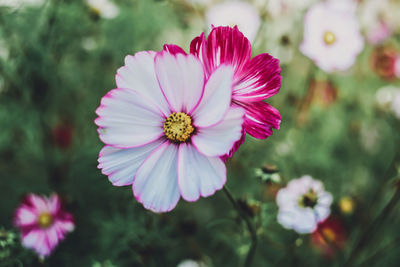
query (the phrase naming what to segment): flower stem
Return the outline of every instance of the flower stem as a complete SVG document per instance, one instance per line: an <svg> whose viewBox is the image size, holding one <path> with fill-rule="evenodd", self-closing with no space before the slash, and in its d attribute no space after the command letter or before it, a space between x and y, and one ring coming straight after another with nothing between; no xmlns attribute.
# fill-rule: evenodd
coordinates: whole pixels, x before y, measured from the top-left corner
<svg viewBox="0 0 400 267"><path fill-rule="evenodd" d="M389 216L399 200L400 200L400 187L399 182L400 178L399 176L395 185L396 190L390 201L387 204L382 211L370 225L366 227L356 245L350 254L345 266L353 266L353 263L356 258L361 252L361 251L373 237L373 236L376 231L376 227L385 222L388 216Z"/></svg>
<svg viewBox="0 0 400 267"><path fill-rule="evenodd" d="M257 243L257 237L255 229L249 217L238 204L236 200L233 197L229 190L226 186L225 187L224 185L223 190L231 203L232 203L233 206L237 211L246 224L251 237L251 245L247 255L246 258L244 265L245 267L249 267L252 266L252 262L255 254Z"/></svg>

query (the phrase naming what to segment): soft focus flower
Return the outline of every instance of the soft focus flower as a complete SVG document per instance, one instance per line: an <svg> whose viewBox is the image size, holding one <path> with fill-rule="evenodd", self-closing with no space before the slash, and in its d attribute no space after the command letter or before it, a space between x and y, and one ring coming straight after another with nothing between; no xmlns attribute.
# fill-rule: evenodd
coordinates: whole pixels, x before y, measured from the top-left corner
<svg viewBox="0 0 400 267"><path fill-rule="evenodd" d="M282 16L286 16L289 15L294 16L298 15L307 8L319 0L301 0L303 1L295 0L271 0L267 1L261 0L255 0L256 4L259 8L267 11L269 16L273 18L278 18Z"/></svg>
<svg viewBox="0 0 400 267"><path fill-rule="evenodd" d="M90 7L93 12L97 14L101 17L107 19L112 19L119 15L119 9L117 5L111 1L109 0L86 0L87 5Z"/></svg>
<svg viewBox="0 0 400 267"><path fill-rule="evenodd" d="M318 79L313 79L310 83L309 93L309 97L311 98L312 103L318 104L319 105L323 107L327 107L334 103L337 99L338 95L338 91L336 87L332 82L328 80Z"/></svg>
<svg viewBox="0 0 400 267"><path fill-rule="evenodd" d="M382 46L374 49L373 53L371 55L371 61L370 59L372 69L382 78L385 79L390 80L394 78L400 78L400 54L395 48L388 46Z"/></svg>
<svg viewBox="0 0 400 267"><path fill-rule="evenodd" d="M74 135L74 127L68 122L59 122L52 130L52 140L54 145L62 149L66 149L69 148L72 143Z"/></svg>
<svg viewBox="0 0 400 267"><path fill-rule="evenodd" d="M333 2L324 2L314 5L307 13L304 22L304 36L300 48L301 52L313 60L316 65L326 72L341 71L349 69L354 63L358 54L362 51L364 44L359 28L358 22L354 12L352 3L348 3L348 10L345 9L346 2L341 3L341 5L333 4Z"/></svg>
<svg viewBox="0 0 400 267"><path fill-rule="evenodd" d="M394 1L386 0L364 0L360 4L359 13L361 27L365 31L368 42L375 44L379 44L383 42L391 36L395 30L399 27L400 19L398 15L400 3L394 3Z"/></svg>
<svg viewBox="0 0 400 267"><path fill-rule="evenodd" d="M400 119L400 88L390 85L389 85L379 89L376 94L376 99L378 103L382 108L387 109L394 113L397 118Z"/></svg>
<svg viewBox="0 0 400 267"><path fill-rule="evenodd" d="M330 213L330 206L332 202L332 198L331 194L325 191L321 182L311 178L313 177L307 175L290 181L286 187L279 190L276 201L279 207L278 216L278 222L287 229L292 229L299 233L312 233L316 228L317 224L327 218Z"/></svg>
<svg viewBox="0 0 400 267"><path fill-rule="evenodd" d="M232 100L233 107L242 107L246 111L244 123L244 131L256 138L266 138L272 134L272 128L279 129L281 120L279 111L263 101L279 92L281 84L281 70L279 66L279 61L270 55L265 53L251 58L251 45L245 36L239 31L237 27L232 28L228 27L215 27L206 39L204 33L194 39L191 43L190 51L202 61L208 78L220 65L225 64L232 66L234 70Z"/></svg>
<svg viewBox="0 0 400 267"><path fill-rule="evenodd" d="M330 258L334 256L335 250L339 249L343 249L347 240L347 236L346 231L340 219L331 216L324 221L318 224L317 229L313 232L311 241L313 245L323 253L326 257Z"/></svg>
<svg viewBox="0 0 400 267"><path fill-rule="evenodd" d="M205 263L189 259L187 259L182 261L176 266L179 267L207 267L207 265Z"/></svg>
<svg viewBox="0 0 400 267"><path fill-rule="evenodd" d="M116 76L117 88L109 92L102 100L96 112L99 116L95 122L99 127L100 138L106 145L101 151L99 157L99 167L115 186L132 185L135 197L146 208L156 212L165 212L174 209L181 195L186 201L196 201L200 196L208 197L224 186L226 179L226 167L220 157L228 152L241 136L244 111L240 108L230 108L233 73L232 67L225 65L220 66L207 76L200 61L194 55L187 55L179 46L169 45L161 52L141 52L125 58L125 66L119 69Z"/></svg>
<svg viewBox="0 0 400 267"><path fill-rule="evenodd" d="M354 199L348 196L343 196L339 201L339 205L340 211L344 214L352 214L355 208L355 204Z"/></svg>
<svg viewBox="0 0 400 267"><path fill-rule="evenodd" d="M22 242L23 246L33 249L40 257L46 257L53 251L60 241L62 241L67 233L73 231L74 227L73 216L69 213L65 212L61 206L61 202L58 195L54 194L49 198L40 196L33 194L29 194L17 209L15 215L14 224L21 230L22 236Z"/></svg>
<svg viewBox="0 0 400 267"><path fill-rule="evenodd" d="M250 42L254 41L257 35L260 25L260 18L257 10L250 4L245 2L237 1L227 1L215 5L210 7L206 13L206 19L207 27L210 27L211 25L220 26L230 26L232 27L237 26L242 33L247 37Z"/></svg>

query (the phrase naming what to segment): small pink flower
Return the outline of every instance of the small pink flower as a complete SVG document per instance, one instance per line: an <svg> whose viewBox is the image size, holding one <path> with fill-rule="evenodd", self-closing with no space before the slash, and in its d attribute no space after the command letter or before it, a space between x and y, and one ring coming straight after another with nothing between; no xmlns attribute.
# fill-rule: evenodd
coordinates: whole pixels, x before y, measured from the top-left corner
<svg viewBox="0 0 400 267"><path fill-rule="evenodd" d="M226 167L220 156L228 153L234 144L241 136L244 111L240 108L230 108L233 71L229 65L223 65L213 70L212 74L207 76L199 59L192 55L188 55L179 47L170 44L161 52L140 52L132 56L128 55L125 59L125 66L119 69L116 76L117 88L111 91L102 99L100 107L96 111L99 117L94 121L98 125L100 138L106 145L100 152L98 166L115 186L132 185L134 196L146 208L156 212L166 212L173 209L181 197L188 201L196 201L200 196L208 197L224 186L226 179Z"/></svg>
<svg viewBox="0 0 400 267"><path fill-rule="evenodd" d="M281 70L279 64L279 60L266 53L251 58L251 45L247 38L239 31L237 27L214 27L206 39L203 33L191 42L190 52L198 57L203 63L206 74L209 77L219 65L224 64L232 66L234 70L233 84L232 89L232 106L241 107L245 110L244 131L254 137L262 139L266 138L272 134L272 128L280 129L281 116L278 110L263 101L279 92L281 84Z"/></svg>
<svg viewBox="0 0 400 267"><path fill-rule="evenodd" d="M33 194L29 194L15 212L14 225L20 229L22 234L22 243L24 247L33 249L40 257L48 257L58 244L58 243L64 239L66 234L74 230L74 223L72 215L64 211L61 206L61 202L58 195L54 194L49 198L40 196Z"/></svg>
<svg viewBox="0 0 400 267"><path fill-rule="evenodd" d="M364 42L356 15L353 1L330 1L318 3L314 6L306 13L304 21L304 31L303 40L300 47L302 53L314 61L317 66L326 72L344 71L350 68L355 62L358 55L362 50L364 46Z"/></svg>

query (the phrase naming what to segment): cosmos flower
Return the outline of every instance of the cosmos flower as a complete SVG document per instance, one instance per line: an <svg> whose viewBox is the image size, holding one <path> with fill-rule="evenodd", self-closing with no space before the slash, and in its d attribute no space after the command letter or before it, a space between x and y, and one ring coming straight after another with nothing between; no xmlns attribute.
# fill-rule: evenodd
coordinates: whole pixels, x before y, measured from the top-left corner
<svg viewBox="0 0 400 267"><path fill-rule="evenodd" d="M187 259L182 261L176 266L179 267L206 267L208 266L204 263L200 261L190 260L192 259Z"/></svg>
<svg viewBox="0 0 400 267"><path fill-rule="evenodd" d="M222 64L227 64L233 67L234 71L232 99L232 105L236 107L242 107L246 110L244 125L244 131L256 138L266 138L272 134L272 128L279 129L280 127L281 117L279 111L263 101L279 92L281 84L281 70L277 59L268 54L264 53L251 58L251 44L243 34L239 31L237 27L232 28L228 27L215 27L206 39L204 33L192 40L190 49L191 53L197 56L203 63L207 76L210 76L216 68Z"/></svg>
<svg viewBox="0 0 400 267"><path fill-rule="evenodd" d="M74 223L72 215L69 213L65 212L61 206L61 202L58 195L54 194L49 198L40 196L33 194L29 194L17 209L15 214L14 223L21 231L22 235L22 244L24 247L32 249L42 258L48 256L53 251L60 241L64 239L66 234L74 230Z"/></svg>
<svg viewBox="0 0 400 267"><path fill-rule="evenodd" d="M354 10L354 5L348 1L340 1L340 5L336 4L332 1L319 3L313 6L306 14L304 22L304 33L303 40L300 46L301 52L308 57L313 60L318 67L327 72L342 71L349 69L354 63L358 54L362 51L364 44L363 38L360 32L359 25ZM348 9L345 8L346 2L348 2Z"/></svg>
<svg viewBox="0 0 400 267"><path fill-rule="evenodd" d="M400 52L395 48L391 46L380 46L375 48L371 54L371 57L370 61L373 71L377 74L382 78L387 80L391 80L396 78L400 78Z"/></svg>
<svg viewBox="0 0 400 267"><path fill-rule="evenodd" d="M186 55L179 46L168 45L163 52L140 52L132 56L128 55L125 59L125 66L119 69L116 76L117 87L102 98L100 107L96 111L99 117L94 121L99 127L100 138L106 145L101 151L99 157L99 166L104 174L109 176L110 181L117 186L132 185L134 196L146 208L156 212L164 212L173 210L181 196L188 201L196 201L200 196L208 197L224 186L226 179L226 167L220 156L226 154L241 136L244 111L240 108L230 108L233 71L231 66L222 65L207 76L199 59L192 55Z"/></svg>
<svg viewBox="0 0 400 267"><path fill-rule="evenodd" d="M207 26L208 28L212 25L219 26L230 26L232 27L237 26L242 33L246 36L251 43L255 40L260 26L261 20L257 10L250 4L245 2L239 1L228 1L220 3L211 6L205 13Z"/></svg>
<svg viewBox="0 0 400 267"><path fill-rule="evenodd" d="M312 234L311 242L313 246L317 248L324 256L328 258L332 258L335 254L336 250L343 249L347 241L347 237L346 230L341 220L337 217L330 216L324 221L319 223L316 230Z"/></svg>
<svg viewBox="0 0 400 267"><path fill-rule="evenodd" d="M376 99L379 105L379 106L392 112L393 112L395 116L399 119L400 119L400 88L392 85L388 85L379 89L376 94Z"/></svg>
<svg viewBox="0 0 400 267"><path fill-rule="evenodd" d="M290 181L286 187L279 190L277 196L276 200L279 207L278 216L278 221L285 229L292 229L301 234L308 233L312 233L316 228L318 223L322 221L328 217L330 213L330 206L332 202L332 198L331 194L325 191L321 182L313 179L311 176L306 175L294 180Z"/></svg>
<svg viewBox="0 0 400 267"><path fill-rule="evenodd" d="M101 17L105 19L112 19L119 15L119 9L117 5L111 1L109 0L86 0L87 5L91 8L91 10L97 14Z"/></svg>

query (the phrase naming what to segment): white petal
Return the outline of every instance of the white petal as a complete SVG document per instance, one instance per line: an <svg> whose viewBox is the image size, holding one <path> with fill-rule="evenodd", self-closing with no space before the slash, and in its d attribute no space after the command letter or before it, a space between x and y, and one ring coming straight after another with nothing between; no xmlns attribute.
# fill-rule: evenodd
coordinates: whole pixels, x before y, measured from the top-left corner
<svg viewBox="0 0 400 267"><path fill-rule="evenodd" d="M200 127L208 127L217 123L222 120L230 105L231 101L232 92L232 88L233 70L231 66L223 65L217 69L213 72L211 76L207 82L204 90L204 94L198 106L193 113L194 122L195 126Z"/></svg>
<svg viewBox="0 0 400 267"><path fill-rule="evenodd" d="M123 186L132 184L136 173L138 168L144 161L152 151L165 141L164 139L160 138L160 139L150 143L147 145L139 147L125 149L121 149L109 146L105 146L100 152L98 161L99 163L98 168L102 169L102 173L108 176L111 183L115 186Z"/></svg>
<svg viewBox="0 0 400 267"><path fill-rule="evenodd" d="M242 127L244 111L240 108L230 108L229 110L221 122L213 126L204 128L198 127L195 135L191 139L196 148L205 155L212 157L219 156L226 154L230 151L235 142L241 138L242 132Z"/></svg>
<svg viewBox="0 0 400 267"><path fill-rule="evenodd" d="M177 168L178 146L167 142L160 146L149 156L138 170L133 185L133 192L138 201L142 203L146 208L156 212L166 212L172 210L176 205L180 197L180 195L177 180Z"/></svg>
<svg viewBox="0 0 400 267"><path fill-rule="evenodd" d="M16 222L18 226L25 226L33 224L37 222L37 214L30 208L24 205L25 206L21 207L17 210L16 217Z"/></svg>
<svg viewBox="0 0 400 267"><path fill-rule="evenodd" d="M196 201L200 196L207 197L215 193L215 191L222 188L226 181L226 170L225 165L221 159L217 157L206 157L197 151L194 146L187 144L181 144L179 148L178 169L178 183L182 197L188 201Z"/></svg>
<svg viewBox="0 0 400 267"><path fill-rule="evenodd" d="M155 61L156 74L162 90L170 106L173 111L190 113L199 102L203 93L205 76L201 62L194 55L185 55L180 53L173 55L166 52L157 54Z"/></svg>
<svg viewBox="0 0 400 267"><path fill-rule="evenodd" d="M106 144L121 148L136 147L141 146L154 141L163 135L163 124L165 117L159 109L148 98L136 91L131 89L114 89L102 98L101 105L96 111L99 116L95 122L100 128L99 131L100 139Z"/></svg>
<svg viewBox="0 0 400 267"><path fill-rule="evenodd" d="M40 236L44 234L39 230L32 230L22 238L22 243L25 247L29 248L33 248L38 241Z"/></svg>
<svg viewBox="0 0 400 267"><path fill-rule="evenodd" d="M156 53L152 51L146 51L142 52L138 52L133 56L129 55L125 57L125 66L121 67L117 72L116 79L117 86L120 88L129 88L138 91L143 95L150 99L153 99L156 104L163 113L167 116L170 112L167 102L165 100L157 80L155 73L154 62L154 58Z"/></svg>

